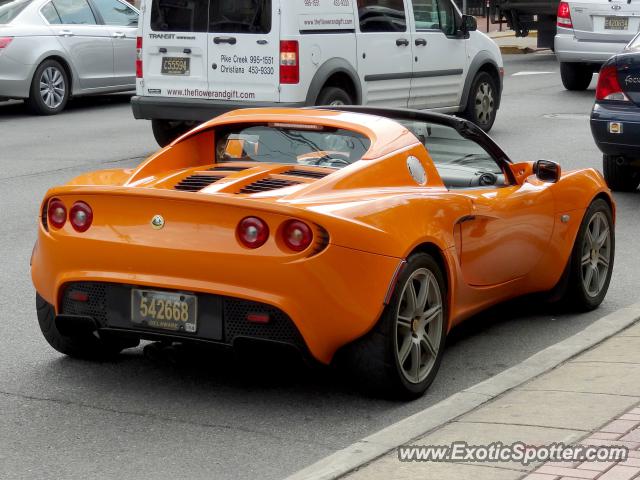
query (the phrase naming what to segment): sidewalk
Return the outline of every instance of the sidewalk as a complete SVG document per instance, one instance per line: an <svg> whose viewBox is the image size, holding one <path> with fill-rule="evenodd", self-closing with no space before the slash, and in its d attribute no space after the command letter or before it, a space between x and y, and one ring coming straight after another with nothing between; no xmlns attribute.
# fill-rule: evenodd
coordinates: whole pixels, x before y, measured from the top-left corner
<svg viewBox="0 0 640 480"><path fill-rule="evenodd" d="M508 446L519 441L531 446L549 445L555 442L585 445L626 446L629 450L628 460L621 462L561 462L525 465L516 462L502 463L400 462L396 449L345 477L351 480L386 480L390 479L453 480L567 480L578 479L623 480L640 479L640 322L632 326L548 372L512 390L411 442L415 446L447 445L457 441L464 441L471 445L488 445L496 441Z"/></svg>

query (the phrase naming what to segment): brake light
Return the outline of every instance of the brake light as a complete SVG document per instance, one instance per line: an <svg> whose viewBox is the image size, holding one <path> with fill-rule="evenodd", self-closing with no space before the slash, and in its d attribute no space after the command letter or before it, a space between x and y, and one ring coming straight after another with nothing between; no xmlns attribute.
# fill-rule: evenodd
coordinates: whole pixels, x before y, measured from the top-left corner
<svg viewBox="0 0 640 480"><path fill-rule="evenodd" d="M136 77L139 78L143 78L143 74L142 53L142 37L137 37L136 44Z"/></svg>
<svg viewBox="0 0 640 480"><path fill-rule="evenodd" d="M79 201L75 202L70 211L69 218L72 225L75 230L79 232L84 232L89 229L92 223L93 218L93 214L92 210L90 206L84 202Z"/></svg>
<svg viewBox="0 0 640 480"><path fill-rule="evenodd" d="M568 28L573 28L570 10L569 4L567 2L561 1L558 6L557 13L557 26Z"/></svg>
<svg viewBox="0 0 640 480"><path fill-rule="evenodd" d="M237 231L237 239L245 246L253 249L262 246L267 240L269 236L269 229L267 224L261 219L257 217L246 217L238 224Z"/></svg>
<svg viewBox="0 0 640 480"><path fill-rule="evenodd" d="M10 44L13 39L13 37L0 37L0 50L4 49L5 48Z"/></svg>
<svg viewBox="0 0 640 480"><path fill-rule="evenodd" d="M66 208L64 204L61 200L53 198L55 199L50 200L48 204L47 217L48 215L48 223L57 229L61 229L65 225L67 218L67 212Z"/></svg>
<svg viewBox="0 0 640 480"><path fill-rule="evenodd" d="M311 243L313 239L313 233L310 227L304 222L296 220L289 220L284 225L282 229L283 240L286 246L290 249L297 252L305 250Z"/></svg>
<svg viewBox="0 0 640 480"><path fill-rule="evenodd" d="M299 54L299 46L298 41L280 41L280 84L295 84L299 83L300 76L299 73L299 64L298 60Z"/></svg>
<svg viewBox="0 0 640 480"><path fill-rule="evenodd" d="M596 91L596 100L623 101L630 101L624 93L619 83L617 75L617 68L613 64L602 68L599 73Z"/></svg>

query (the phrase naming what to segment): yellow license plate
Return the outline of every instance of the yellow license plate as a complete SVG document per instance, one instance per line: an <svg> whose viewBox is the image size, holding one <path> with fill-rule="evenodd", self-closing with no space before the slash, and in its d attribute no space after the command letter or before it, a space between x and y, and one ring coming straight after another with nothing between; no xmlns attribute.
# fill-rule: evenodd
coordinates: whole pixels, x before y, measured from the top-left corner
<svg viewBox="0 0 640 480"><path fill-rule="evenodd" d="M197 329L197 296L179 293L136 289L132 289L131 300L131 323L144 327L180 332L195 333Z"/></svg>
<svg viewBox="0 0 640 480"><path fill-rule="evenodd" d="M184 57L163 57L162 60L161 73L165 75L185 75L185 76L190 74L190 58Z"/></svg>

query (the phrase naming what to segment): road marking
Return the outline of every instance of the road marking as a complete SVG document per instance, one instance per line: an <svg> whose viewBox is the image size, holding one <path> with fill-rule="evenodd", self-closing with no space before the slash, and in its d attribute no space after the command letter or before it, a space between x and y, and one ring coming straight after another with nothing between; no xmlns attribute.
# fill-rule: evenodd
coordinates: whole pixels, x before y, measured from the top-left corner
<svg viewBox="0 0 640 480"><path fill-rule="evenodd" d="M510 75L513 76L517 76L534 75L549 74L553 74L556 72L548 71L521 71Z"/></svg>

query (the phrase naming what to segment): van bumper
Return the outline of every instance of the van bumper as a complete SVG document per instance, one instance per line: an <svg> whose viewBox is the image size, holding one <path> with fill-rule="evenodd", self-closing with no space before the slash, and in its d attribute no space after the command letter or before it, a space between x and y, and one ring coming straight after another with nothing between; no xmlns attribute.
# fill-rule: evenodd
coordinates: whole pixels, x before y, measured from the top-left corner
<svg viewBox="0 0 640 480"><path fill-rule="evenodd" d="M205 121L227 112L238 109L247 108L272 107L278 108L299 107L307 106L304 102L287 103L271 102L235 102L212 100L139 96L134 96L131 101L133 114L136 119L150 119L197 121Z"/></svg>

